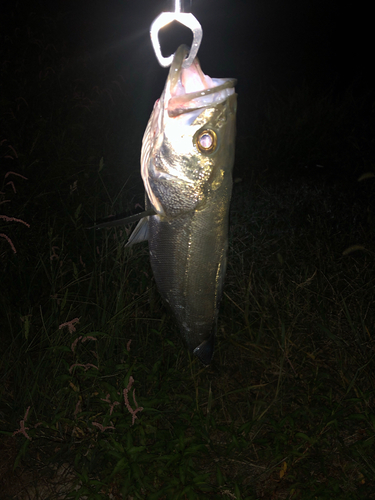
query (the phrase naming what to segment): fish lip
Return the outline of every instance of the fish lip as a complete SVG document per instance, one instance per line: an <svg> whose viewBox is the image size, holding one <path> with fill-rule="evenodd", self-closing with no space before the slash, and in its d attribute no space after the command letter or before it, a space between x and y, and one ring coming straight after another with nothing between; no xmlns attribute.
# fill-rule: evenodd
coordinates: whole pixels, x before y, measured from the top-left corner
<svg viewBox="0 0 375 500"><path fill-rule="evenodd" d="M167 85L169 84L170 89L172 95L172 91L176 86L180 78L181 73L183 69L182 65L184 60L189 52L189 47L185 44L181 44L178 48L175 53L169 72L167 80Z"/></svg>

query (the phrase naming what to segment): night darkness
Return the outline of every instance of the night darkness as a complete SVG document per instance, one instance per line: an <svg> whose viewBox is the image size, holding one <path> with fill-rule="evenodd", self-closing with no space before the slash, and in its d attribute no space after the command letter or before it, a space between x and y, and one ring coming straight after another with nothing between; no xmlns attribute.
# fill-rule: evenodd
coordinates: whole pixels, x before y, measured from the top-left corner
<svg viewBox="0 0 375 500"><path fill-rule="evenodd" d="M173 0L11 0L0 5L0 498L33 498L34 484L39 498L111 499L288 500L375 500L375 300L375 155L374 36L372 4L326 0L185 0L185 11L193 13L203 27L203 39L198 55L203 72L213 78L236 78L238 100L233 195L227 168L194 168L194 175L204 182L199 208L163 222L161 252L153 254L153 241L125 247L132 230L128 224L98 230L92 226L109 218L136 217L145 209L144 188L139 170L142 138L154 104L161 94L169 71L158 64L150 39L150 25L161 12L174 10ZM233 96L225 96L226 118L218 135L197 131L189 146L203 164L204 153L231 163L234 137ZM193 38L185 27L174 25L159 36L165 57ZM197 329L198 347L184 344L191 324ZM211 149L199 148L198 139L212 137ZM188 227L194 218L196 246ZM201 328L208 325L208 334L201 343ZM195 357L209 345L209 357ZM172 176L174 191L184 183ZM173 318L187 328L182 335Z"/></svg>
<svg viewBox="0 0 375 500"><path fill-rule="evenodd" d="M337 7L337 2L318 0L311 1L283 0L253 1L198 0L186 3L186 10L191 10L203 26L203 40L199 53L200 62L205 73L213 77L237 77L238 109L238 138L246 137L248 131L257 126L256 115L271 88L290 93L304 83L317 90L331 89L335 95L350 88L356 99L365 97L372 89L372 79L370 14L363 10L354 10L347 2ZM8 15L3 16L3 36L11 38L14 31L32 28L47 42L64 46L61 56L70 59L66 71L72 79L81 65L90 65L93 86L96 82L94 74L101 74L108 79L120 77L125 88L123 125L125 142L130 133L134 150L139 149L143 132L155 100L160 96L168 71L160 67L156 60L150 41L149 30L151 23L161 11L171 10L172 1L159 1L141 0L136 2L127 1L57 2L35 2L27 8L21 1L10 7ZM170 54L181 43L190 43L191 37L188 29L175 27L165 31L161 38L164 55ZM236 170L238 175L247 175L237 163ZM124 155L123 168L134 169L128 164ZM35 72L41 70L35 64ZM13 47L17 52L17 41Z"/></svg>

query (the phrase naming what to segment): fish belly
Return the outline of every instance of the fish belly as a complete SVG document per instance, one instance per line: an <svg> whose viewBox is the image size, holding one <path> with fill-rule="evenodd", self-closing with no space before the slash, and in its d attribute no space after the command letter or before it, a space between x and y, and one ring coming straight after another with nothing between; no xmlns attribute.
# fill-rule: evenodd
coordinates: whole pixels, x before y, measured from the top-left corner
<svg viewBox="0 0 375 500"><path fill-rule="evenodd" d="M189 349L206 365L210 363L213 353L216 324L225 274L228 232L228 213L231 191L231 186L227 185L224 193L217 193L203 209L169 219L153 216L149 218L149 238L150 258L154 276L160 294L172 309L178 325Z"/></svg>

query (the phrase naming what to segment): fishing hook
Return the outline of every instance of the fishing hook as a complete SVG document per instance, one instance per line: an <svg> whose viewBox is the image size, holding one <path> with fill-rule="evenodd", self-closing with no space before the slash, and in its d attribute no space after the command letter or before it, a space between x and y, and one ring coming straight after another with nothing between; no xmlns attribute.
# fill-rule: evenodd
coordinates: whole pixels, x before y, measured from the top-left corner
<svg viewBox="0 0 375 500"><path fill-rule="evenodd" d="M203 36L203 31L201 25L192 13L185 13L181 12L181 0L175 0L175 12L162 12L153 22L150 29L150 34L153 47L159 63L162 67L167 67L171 65L173 60L174 54L173 54L168 57L163 57L160 46L159 37L159 30L163 28L172 22L176 21L189 28L193 33L193 42L188 56L183 62L182 67L186 68L190 66L194 60L198 52Z"/></svg>

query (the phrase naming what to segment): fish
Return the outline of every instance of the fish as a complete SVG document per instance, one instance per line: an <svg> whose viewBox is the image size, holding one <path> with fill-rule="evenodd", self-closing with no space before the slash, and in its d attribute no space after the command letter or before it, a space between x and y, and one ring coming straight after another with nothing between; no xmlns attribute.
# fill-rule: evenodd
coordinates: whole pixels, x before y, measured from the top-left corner
<svg viewBox="0 0 375 500"><path fill-rule="evenodd" d="M198 58L187 68L183 68L183 63L190 49L182 44L175 53L162 95L155 104L143 137L141 152L141 174L145 189L145 215L138 223L127 243L128 247L147 239L152 270L159 293L171 309L187 347L205 366L209 365L213 357L219 307L222 296L227 261L229 209L232 191L232 173L235 150L237 95L234 88L236 80L232 78L211 78L202 72Z"/></svg>

